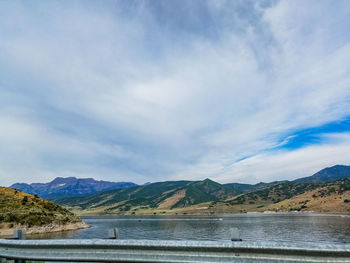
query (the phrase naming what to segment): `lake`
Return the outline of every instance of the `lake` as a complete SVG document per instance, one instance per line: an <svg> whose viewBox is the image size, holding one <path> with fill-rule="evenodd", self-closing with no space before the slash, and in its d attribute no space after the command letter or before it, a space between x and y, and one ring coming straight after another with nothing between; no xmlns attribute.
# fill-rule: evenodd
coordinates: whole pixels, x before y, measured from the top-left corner
<svg viewBox="0 0 350 263"><path fill-rule="evenodd" d="M108 238L108 230L117 227L119 230L119 239L126 239L178 240L230 240L230 228L238 228L243 241L267 241L271 242L314 243L316 242L329 244L342 243L350 243L350 215L333 215L301 213L289 214L245 214L202 216L108 216L84 217L83 220L92 226L92 228L73 231L40 235L27 236L28 239L60 239L64 238L77 239Z"/></svg>

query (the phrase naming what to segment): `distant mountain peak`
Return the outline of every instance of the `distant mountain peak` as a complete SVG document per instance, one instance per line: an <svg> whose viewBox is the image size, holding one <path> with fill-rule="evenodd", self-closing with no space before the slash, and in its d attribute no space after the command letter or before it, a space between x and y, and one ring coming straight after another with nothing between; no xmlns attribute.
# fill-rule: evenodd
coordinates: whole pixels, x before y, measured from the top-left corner
<svg viewBox="0 0 350 263"><path fill-rule="evenodd" d="M208 178L205 179L201 182L206 182L206 183L210 182L214 182L214 181Z"/></svg>
<svg viewBox="0 0 350 263"><path fill-rule="evenodd" d="M311 176L302 178L295 180L295 182L309 182L322 183L326 183L336 181L340 179L350 177L350 166L344 165L333 165L335 166L328 167L321 170L317 172Z"/></svg>
<svg viewBox="0 0 350 263"><path fill-rule="evenodd" d="M79 180L75 177L57 177L50 182L48 183L58 183L67 182Z"/></svg>
<svg viewBox="0 0 350 263"><path fill-rule="evenodd" d="M325 168L316 173L316 174L319 173L323 173L329 171L334 171L338 170L339 172L339 170L350 169L350 166L344 165L333 165L335 166L327 167Z"/></svg>

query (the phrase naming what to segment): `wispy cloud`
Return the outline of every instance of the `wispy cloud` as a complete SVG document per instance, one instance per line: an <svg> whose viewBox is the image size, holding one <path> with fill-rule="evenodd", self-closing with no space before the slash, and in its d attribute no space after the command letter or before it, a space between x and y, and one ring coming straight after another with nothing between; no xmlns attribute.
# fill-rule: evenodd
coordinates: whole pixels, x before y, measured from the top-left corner
<svg viewBox="0 0 350 263"><path fill-rule="evenodd" d="M280 1L106 1L102 4L92 1L39 1L30 4L25 1L1 1L0 6L0 164L0 174L4 185L19 181L36 181L49 180L58 175L92 176L100 179L142 182L172 179L201 179L207 177L224 182L253 182L295 178L295 175L308 175L327 165L349 162L343 155L349 144L342 136L349 131L347 124L325 132L341 139L331 140L324 136L294 148L282 147L297 139L307 141L308 137L299 137L303 131L348 119L350 115L350 37L347 33L350 7L348 1Z"/></svg>

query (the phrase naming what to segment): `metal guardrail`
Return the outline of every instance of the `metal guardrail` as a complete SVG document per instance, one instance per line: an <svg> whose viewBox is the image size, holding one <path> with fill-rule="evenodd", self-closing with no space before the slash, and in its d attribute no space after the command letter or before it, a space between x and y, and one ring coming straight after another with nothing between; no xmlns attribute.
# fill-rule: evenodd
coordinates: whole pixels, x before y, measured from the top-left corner
<svg viewBox="0 0 350 263"><path fill-rule="evenodd" d="M289 262L315 262L319 263L326 262L350 262L350 244L328 245L310 245L302 247L285 245L274 243L241 242L221 241L171 241L149 240L120 240L87 239L83 240L0 240L0 257L9 259L22 260L85 262Z"/></svg>

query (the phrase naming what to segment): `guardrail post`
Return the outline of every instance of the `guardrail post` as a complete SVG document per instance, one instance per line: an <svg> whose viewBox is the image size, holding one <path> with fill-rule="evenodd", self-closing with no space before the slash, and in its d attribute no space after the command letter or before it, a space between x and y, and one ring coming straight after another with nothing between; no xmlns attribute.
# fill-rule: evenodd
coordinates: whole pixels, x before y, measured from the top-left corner
<svg viewBox="0 0 350 263"><path fill-rule="evenodd" d="M231 228L230 232L231 236L231 241L242 241L242 239L240 237L240 233L238 228Z"/></svg>
<svg viewBox="0 0 350 263"><path fill-rule="evenodd" d="M25 239L25 231L22 229L15 229L13 232L13 237L14 239L23 240Z"/></svg>
<svg viewBox="0 0 350 263"><path fill-rule="evenodd" d="M25 231L22 229L15 229L13 232L13 237L14 239L23 240L25 239ZM25 263L25 261L20 259L16 259L15 258L14 263Z"/></svg>
<svg viewBox="0 0 350 263"><path fill-rule="evenodd" d="M112 228L114 229L110 229L108 232L108 238L111 239L118 239L119 237L119 232L118 228Z"/></svg>

